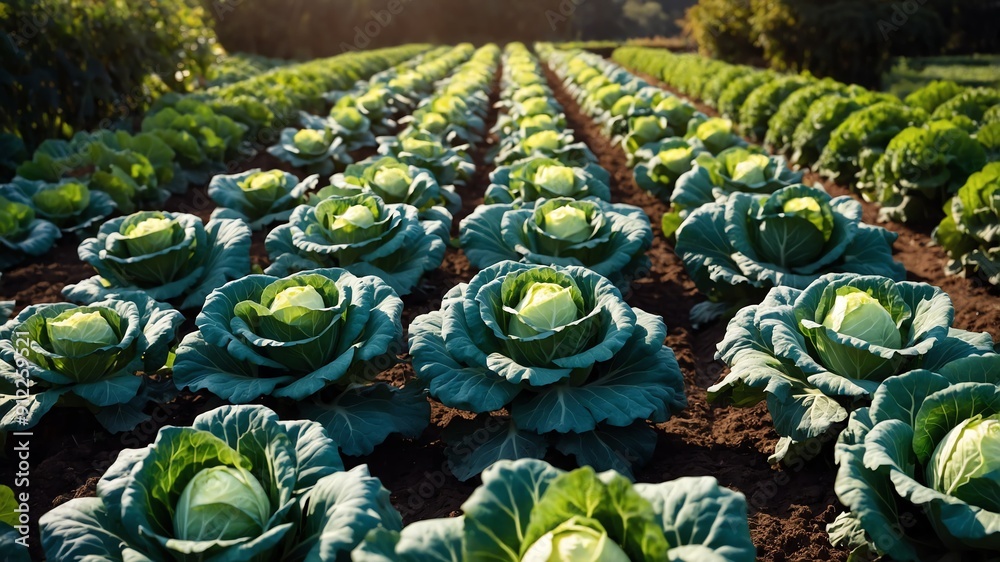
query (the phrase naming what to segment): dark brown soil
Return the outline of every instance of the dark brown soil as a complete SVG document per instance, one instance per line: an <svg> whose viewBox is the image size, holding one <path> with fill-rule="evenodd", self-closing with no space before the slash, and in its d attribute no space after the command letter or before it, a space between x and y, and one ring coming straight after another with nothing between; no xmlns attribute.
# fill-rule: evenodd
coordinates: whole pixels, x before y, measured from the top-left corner
<svg viewBox="0 0 1000 562"><path fill-rule="evenodd" d="M696 332L687 320L691 307L701 299L669 243L658 235L650 252L652 267L649 277L635 281L627 297L630 304L664 317L670 329L667 342L675 351L686 379L689 408L667 423L657 425L658 445L654 460L636 473L639 481L658 482L688 475L710 475L748 497L753 538L762 561L845 560L847 553L829 546L825 528L839 510L833 490L835 470L828 451L809 463L784 470L772 469L766 461L777 439L764 406L748 409L720 408L707 405L705 389L718 380L725 367L713 360L715 346L725 331L721 323ZM88 416L73 411L53 412L35 430L31 447L31 520L73 497L92 496L98 478L123 448L141 447L152 441L161 426L189 424L195 416L221 403L208 395L183 392L177 399L150 408L155 421L126 434L109 436ZM392 500L407 522L456 515L478 481L458 482L446 469L441 433L455 418L469 418L468 414L432 403L432 424L419 440L392 438L367 457L345 459L348 465L366 464L392 493ZM943 276L941 250L929 246L928 233L914 232L901 225L886 225L901 235L894 248L913 278L945 287L956 303L956 327L989 331L996 339L1000 334L1000 304L996 290L966 279ZM29 261L4 273L0 286L0 300L17 299L19 308L27 304L60 301L62 286L94 275L76 256L77 240L63 239L45 259ZM636 187L621 148L612 145L552 79L572 126L612 174L613 199L645 208L656 230L666 206ZM458 283L469 281L475 272L459 249L450 248L440 269L428 275L421 286L404 300L404 327L417 315L439 308L443 294ZM481 203L491 169L484 155L497 139L490 139L474 151L478 172L468 186L459 188L464 206L455 218L454 236L459 222ZM165 204L167 210L189 212L207 219L213 207L203 186ZM383 376L397 385L413 377L409 364L401 363ZM255 233L252 248L254 264L265 268L264 233ZM276 159L260 153L239 169L278 167ZM16 469L11 462L0 463L0 482L10 483ZM866 203L865 220L874 220L875 210ZM832 194L843 194L844 189L826 183ZM34 531L32 554L41 559ZM9 460L15 444L11 438L5 449ZM549 460L566 466L566 459L554 457ZM193 329L193 312L184 330Z"/></svg>

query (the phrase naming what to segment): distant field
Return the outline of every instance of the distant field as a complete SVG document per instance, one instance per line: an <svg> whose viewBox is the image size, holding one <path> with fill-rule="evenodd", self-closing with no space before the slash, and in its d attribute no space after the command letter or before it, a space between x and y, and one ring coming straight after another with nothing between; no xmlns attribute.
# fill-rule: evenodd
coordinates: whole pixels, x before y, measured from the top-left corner
<svg viewBox="0 0 1000 562"><path fill-rule="evenodd" d="M950 80L963 85L1000 87L1000 55L970 55L972 56L909 58L899 58L889 71L883 75L882 84L884 90L902 97L934 80Z"/></svg>

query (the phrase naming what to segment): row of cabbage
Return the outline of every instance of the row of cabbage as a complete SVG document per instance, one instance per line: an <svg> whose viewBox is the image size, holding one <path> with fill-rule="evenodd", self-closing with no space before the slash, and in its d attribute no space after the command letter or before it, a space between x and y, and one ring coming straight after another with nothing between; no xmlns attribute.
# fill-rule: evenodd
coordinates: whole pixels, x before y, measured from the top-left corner
<svg viewBox="0 0 1000 562"><path fill-rule="evenodd" d="M439 268L449 241L453 215L462 205L454 186L465 184L474 172L469 143L481 141L486 131L485 116L489 109L489 92L499 59L499 49L492 45L476 50L470 45L460 45L441 58L416 68L411 76L383 77L329 97L334 106L327 120L304 113L301 129L286 129L282 136L290 141L271 148L271 153L306 171L316 170L317 162L305 160L298 146L307 134L320 138L319 156L325 169L341 169L329 179L329 185L298 199L298 206L285 215L287 222L269 233L264 244L272 262L266 273L280 276L316 267L340 267L359 275L374 275L386 281L401 296L417 287L425 273ZM221 194L224 189L238 198L248 193L239 187L264 174L256 169L241 175L217 177L209 191ZM352 164L344 142L355 148L378 148L378 154ZM318 182L316 174L290 190L313 191ZM360 125L349 133L343 132L345 111L354 113L354 122ZM400 132L375 138L373 130L381 133ZM220 217L230 211L219 209Z"/></svg>
<svg viewBox="0 0 1000 562"><path fill-rule="evenodd" d="M387 492L362 466L345 472L338 453L362 454L396 427L406 434L422 429L430 412L417 419L409 406L393 399L390 385L371 385L373 377L396 362L402 302L378 277L358 278L341 269L318 269L281 278L253 275L229 283L211 294L198 320L199 333L217 349L191 354L182 343L174 363L174 376L182 378L186 361L211 354L211 391L239 389L229 400L268 394L276 398L301 397L304 407L341 394L320 408L344 424L315 421L283 422L270 410L256 406L227 406L200 416L191 427L162 429L152 446L123 452L98 484L98 497L73 500L42 517L42 547L51 561L84 558L157 560L219 557L303 560L399 561L442 557L465 560L568 560L583 553L595 560L753 560L745 500L709 478L687 478L662 484L634 486L618 473L597 474L590 467L566 473L537 460L502 461L483 471L483 484L463 506L464 517L416 523L404 530ZM625 380L637 364L645 362L650 372L632 372L653 393L663 365L676 375L670 395L684 391L670 349L660 346L666 329L648 317L630 327L643 312L629 310L610 282L582 268L540 268L507 263L503 282L491 267L471 283L519 284L513 291L544 296L512 315L523 323L509 350L530 365L522 375L552 376L537 365L552 362L525 344L542 336L562 352L568 343L549 333L527 336L566 296L589 309L585 317L554 330L594 346L605 362L578 356L591 366L564 370L586 384L587 370L603 373L579 399L606 400L633 381ZM88 309L73 308L32 316L41 348L62 338L89 351L105 352L119 332L129 332L123 347L130 350L154 339L158 349L141 349L136 357L165 356L169 333L181 319L177 313L135 292L122 292ZM488 375L503 379L478 358L466 366L449 387L477 385ZM517 432L504 427L507 440L496 445L516 450L496 457L522 457ZM131 243L159 232L155 216L132 225L143 231ZM434 349L413 344L412 353L435 362ZM564 284L556 299L547 298L547 288ZM485 316L470 334L486 335ZM11 532L0 534L0 544L13 547ZM622 412L632 406L624 398L615 406ZM446 296L445 312L450 316L462 310L448 305ZM492 79L485 60L479 75ZM348 225L358 212L339 215ZM627 351L625 360L610 360L616 352ZM491 383L505 393L501 379ZM450 81L450 88L472 76ZM488 315L506 314L497 306ZM365 394L363 386L380 388ZM488 290L499 297L500 286Z"/></svg>
<svg viewBox="0 0 1000 562"><path fill-rule="evenodd" d="M97 484L97 497L73 499L40 517L41 543L47 559L53 562L88 559L114 561L143 559L151 561L220 559L297 561L412 562L431 560L542 562L579 560L582 555L595 562L658 561L662 560L751 562L754 558L743 495L719 487L711 477L687 477L664 483L634 485L616 472L596 473L590 467L566 472L539 460L501 461L483 472L482 483L462 506L463 516L417 522L403 528L402 517L390 502L390 491L362 465L346 470L335 443L316 422L281 421L273 411L261 406L225 406L198 416L190 426L162 428L150 446L123 451ZM0 544L9 562L29 562L28 550L13 541L19 535L6 520L0 520ZM0 499L5 507L12 490L0 485Z"/></svg>
<svg viewBox="0 0 1000 562"><path fill-rule="evenodd" d="M643 262L653 234L642 210L609 204L608 172L595 164L596 156L582 143L576 141L536 59L520 43L506 47L500 107L505 110L492 131L499 137L486 201L460 224L460 242L472 266L481 270L469 283L456 286L445 295L441 310L417 317L409 327L410 350L416 375L444 405L478 414L470 423L458 423L446 438L452 473L463 480L473 477L499 459L542 458L552 447L586 465L631 475L632 467L650 458L656 437L645 420L663 421L685 405L682 376L671 351L661 344L666 330L660 318L629 308L616 285L589 267L613 277L632 262ZM487 435L486 441L470 447L469 435ZM510 416L496 417L506 409Z"/></svg>
<svg viewBox="0 0 1000 562"><path fill-rule="evenodd" d="M797 166L808 166L827 177L857 190L867 200L881 205L881 218L902 221L938 219L943 205L945 216L932 236L950 256L946 271L951 274L977 273L995 284L1000 284L1000 253L997 234L1000 217L996 162L1000 159L1000 90L984 87L970 88L946 81L935 81L900 100L894 96L807 75L785 75L685 54L679 55L660 50L624 48L615 53L615 59L625 65L660 78L687 95L698 98L738 124L740 131L775 152L788 155Z"/></svg>
<svg viewBox="0 0 1000 562"><path fill-rule="evenodd" d="M250 155L247 132L265 126L274 116L263 93L257 98L245 93L231 99L221 92L214 94L205 93L161 98L161 106L143 117L138 133L104 129L89 133L79 132L70 140L51 140L43 142L29 160L20 164L12 183L0 187L0 243L4 249L0 262L0 271L30 256L43 256L63 233L81 232L117 213L130 213L142 208L159 208L171 194L184 193L190 185L201 185L239 159ZM345 87L357 79L396 64L426 49L422 46L408 46L380 51L346 54L319 62L288 66L261 76L285 77L289 95L298 100L315 96L314 91L326 85ZM260 111L226 112L219 109L229 102Z"/></svg>
<svg viewBox="0 0 1000 562"><path fill-rule="evenodd" d="M636 183L662 199L669 199L673 209L663 219L664 235L676 237L675 250L707 302L695 306L690 316L697 327L721 316L731 316L743 305L760 302L772 287L787 286L802 289L826 273L853 273L884 276L898 281L905 280L905 268L892 260L891 244L897 236L885 229L861 223L861 205L848 196L832 198L822 189L801 184L802 173L791 171L783 156L768 156L760 146L749 144L734 133L728 119L709 118L680 97L648 83L615 64L589 52L544 50L569 92L615 144L621 145L633 162Z"/></svg>
<svg viewBox="0 0 1000 562"><path fill-rule="evenodd" d="M1000 359L990 334L966 332L953 327L954 308L946 293L928 284L903 282L884 276L832 273L797 284L790 277L778 278L759 304L743 308L730 323L717 356L732 368L723 381L709 389L709 398L744 407L766 401L780 439L773 460L794 466L818 454L823 444L838 435L835 458L840 466L835 488L847 510L829 528L832 543L850 547L856 556L887 555L896 560L919 561L937 559L949 552L963 551L963 559L987 559L998 550L1000 509L991 490L997 485L991 451L1000 428ZM773 227L790 247L808 240L807 232L780 227L780 221L796 217L815 226L826 213L797 214L808 207L782 195L791 189L803 197L805 186L791 186L754 200L740 193L733 196L765 209L777 199L770 221L747 231L745 211L728 202L724 209L730 227L718 232L715 243L722 249L741 240L755 245ZM586 54L549 53L550 58L571 78L585 72L585 64L604 70L607 77L621 76L621 69ZM677 248L695 279L699 273L682 243L699 210L680 226ZM591 90L572 79L568 83L584 93L582 106L601 109ZM699 257L698 261L721 260L721 255ZM613 120L606 106L602 117L606 123ZM885 248L885 263L891 263L891 253ZM735 232L738 237L727 242L724 237ZM813 201L824 199L809 192Z"/></svg>

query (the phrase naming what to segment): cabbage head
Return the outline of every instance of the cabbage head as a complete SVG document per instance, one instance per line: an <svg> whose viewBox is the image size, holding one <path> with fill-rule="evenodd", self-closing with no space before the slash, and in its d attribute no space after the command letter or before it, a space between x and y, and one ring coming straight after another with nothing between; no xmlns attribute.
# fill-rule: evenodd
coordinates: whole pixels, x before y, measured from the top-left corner
<svg viewBox="0 0 1000 562"><path fill-rule="evenodd" d="M342 560L373 528L401 529L401 516L390 506L389 493L364 465L345 471L335 443L316 422L307 421L281 421L274 412L262 406L224 406L198 416L191 426L161 428L152 444L140 449L125 449L97 483L97 496L72 500L46 513L39 521L42 547L49 560L101 560L121 562L135 560Z"/></svg>
<svg viewBox="0 0 1000 562"><path fill-rule="evenodd" d="M489 431L490 439L474 450L450 449L451 469L461 480L471 478L498 459L542 458L551 440L559 451L574 456L579 463L631 474L632 466L649 458L656 443L645 420L661 422L686 406L683 379L671 349L663 345L666 328L661 318L630 307L610 281L583 267L539 266L508 261L483 269L467 284L460 284L445 295L441 310L417 317L409 327L410 352L417 377L429 386L430 394L447 406L482 414L506 408L511 416ZM462 429L457 422L454 434L476 431L474 426L494 419L487 416Z"/></svg>
<svg viewBox="0 0 1000 562"><path fill-rule="evenodd" d="M429 407L422 393L412 387L400 390L375 378L394 364L402 347L401 300L385 282L373 277L357 277L341 269L317 269L282 278L254 274L232 282L211 293L196 321L199 331L186 336L177 350L173 379L179 388L206 390L230 402L244 404L265 396L288 401L302 416L320 422L348 455L368 454L392 432L417 437L429 420Z"/></svg>
<svg viewBox="0 0 1000 562"><path fill-rule="evenodd" d="M540 460L529 459L516 461L499 461L482 474L482 483L462 506L462 517L426 520L409 525L400 532L389 529L373 530L353 554L354 562L420 562L436 558L474 562L627 562L631 561L718 562L751 562L756 558L747 520L747 504L743 495L720 486L713 477L687 477L656 484L633 484L614 470L598 474L590 467L564 472Z"/></svg>
<svg viewBox="0 0 1000 562"><path fill-rule="evenodd" d="M954 308L948 295L938 288L924 283L897 282L885 277L841 273L825 275L802 289L774 287L760 304L743 308L730 322L716 357L730 366L730 371L719 383L709 388L709 400L744 407L766 401L780 439L772 462L797 455L797 445L820 436L847 419L849 411L868 401L888 377L915 369L938 370L969 356L995 356L991 335L953 329Z"/></svg>
<svg viewBox="0 0 1000 562"><path fill-rule="evenodd" d="M250 227L240 219L214 219L205 224L197 216L179 213L145 211L107 221L102 225L96 237L85 239L78 249L80 259L93 267L99 275L65 288L62 292L69 300L86 303L103 298L107 293L125 290L144 291L156 300L165 301L179 299L183 309L200 307L209 293L228 281L248 274L250 270Z"/></svg>
<svg viewBox="0 0 1000 562"><path fill-rule="evenodd" d="M180 313L140 292L119 292L84 307L66 303L30 305L0 328L0 372L5 374L0 383L0 430L17 431L33 428L54 407L85 407L94 413L97 420L110 432L128 431L150 418L142 410L153 398L153 389L148 377L165 365L177 331L184 319ZM20 396L24 388L22 376L27 373L29 396Z"/></svg>

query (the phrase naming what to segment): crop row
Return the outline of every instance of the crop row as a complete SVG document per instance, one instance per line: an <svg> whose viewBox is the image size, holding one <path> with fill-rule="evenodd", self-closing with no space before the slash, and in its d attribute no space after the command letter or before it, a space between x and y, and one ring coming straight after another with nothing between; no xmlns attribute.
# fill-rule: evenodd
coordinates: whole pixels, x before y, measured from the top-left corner
<svg viewBox="0 0 1000 562"><path fill-rule="evenodd" d="M1000 200L995 195L1000 177L1000 89L984 87L970 88L946 81L934 81L901 100L891 95L812 76L786 75L686 54L639 48L623 48L615 52L615 59L629 67L661 79L681 92L718 109L721 114L736 123L738 130L773 152L786 155L796 167L810 167L826 177L855 189L868 201L880 204L882 220L909 221L940 220L940 208L946 214L932 236L951 257L945 271L951 274L978 273L994 284L1000 284L1000 256L996 231L1000 221Z"/></svg>
<svg viewBox="0 0 1000 562"><path fill-rule="evenodd" d="M952 300L939 287L906 281L904 268L893 262L890 245L895 235L861 222L860 204L849 197L832 198L821 189L798 184L802 175L788 171L782 156L771 156L735 137L730 123L700 115L692 106L596 55L541 46L540 51L585 110L635 156L637 183L658 182L657 194L669 193L676 210L683 203L675 231L669 214L664 229L676 236L675 249L699 290L712 301L744 300L754 303L735 310L701 309L732 317L716 356L731 368L719 383L708 389L710 400L745 408L765 401L780 439L771 461L789 463L810 457L809 441L839 433L834 457L839 467L834 491L846 509L828 529L832 544L849 547L856 556L886 555L896 560L927 560L958 550L973 558L995 551L1000 508L992 499L987 434L1000 426L1000 358L991 335L955 329ZM688 196L699 173L705 175L701 201Z"/></svg>

